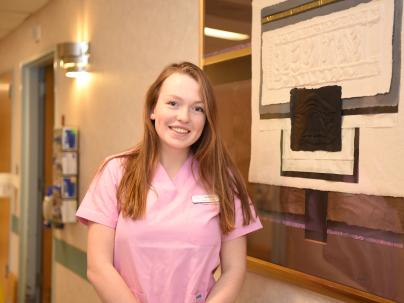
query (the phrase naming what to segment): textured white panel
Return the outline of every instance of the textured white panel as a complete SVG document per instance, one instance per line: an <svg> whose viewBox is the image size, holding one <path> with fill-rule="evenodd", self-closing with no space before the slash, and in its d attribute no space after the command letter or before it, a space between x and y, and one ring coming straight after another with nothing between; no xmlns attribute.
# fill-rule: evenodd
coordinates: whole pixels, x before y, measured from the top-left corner
<svg viewBox="0 0 404 303"><path fill-rule="evenodd" d="M353 175L354 160L291 160L282 160L283 171L307 172L316 173L323 173L345 175Z"/></svg>
<svg viewBox="0 0 404 303"><path fill-rule="evenodd" d="M398 120L398 114L391 113L391 114L356 115L344 116L342 118L342 128L346 128L365 127L370 128L377 127L375 128L384 127L393 127L397 126ZM289 118L284 119L268 119L258 120L259 128L260 131L264 131L278 129L291 129L291 122Z"/></svg>
<svg viewBox="0 0 404 303"><path fill-rule="evenodd" d="M392 71L392 40L394 1L387 1L375 0L349 9L323 16L317 17L277 29L267 31L262 34L262 67L263 71L262 98L263 105L289 102L289 93L291 88L298 87L314 88L329 85L342 85L342 98L365 96L371 96L389 91Z"/></svg>
<svg viewBox="0 0 404 303"><path fill-rule="evenodd" d="M336 174L351 175L353 174L354 160L354 137L355 129L342 129L342 148L340 152L333 152L317 151L313 152L307 151L292 151L290 147L290 130L285 130L283 134L282 165L283 171L313 172L318 173L325 173Z"/></svg>
<svg viewBox="0 0 404 303"><path fill-rule="evenodd" d="M355 129L342 129L341 137L342 141L341 147L341 151L337 152L315 151L293 151L290 147L290 130L285 130L283 133L283 153L282 158L292 160L316 160L320 159L325 160L354 160L354 141Z"/></svg>

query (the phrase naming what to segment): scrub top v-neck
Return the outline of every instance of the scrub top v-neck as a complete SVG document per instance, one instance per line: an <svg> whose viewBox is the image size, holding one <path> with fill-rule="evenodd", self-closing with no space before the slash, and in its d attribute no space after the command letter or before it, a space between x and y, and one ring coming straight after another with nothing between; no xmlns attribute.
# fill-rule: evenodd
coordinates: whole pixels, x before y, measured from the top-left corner
<svg viewBox="0 0 404 303"><path fill-rule="evenodd" d="M240 201L236 198L236 228L226 236L221 233L219 222L219 202L193 203L191 197L206 195L206 191L197 180L198 176L196 163L190 155L174 177L170 178L162 165L158 164L148 193L145 218L136 220L125 218L117 211L116 191L122 176L122 167L120 158L109 160L104 169L91 185L77 212L78 219L84 223L91 221L115 228L114 266L141 303L151 303L204 302L215 283L213 274L219 263L221 242L239 237L262 227L258 218L243 227Z"/></svg>

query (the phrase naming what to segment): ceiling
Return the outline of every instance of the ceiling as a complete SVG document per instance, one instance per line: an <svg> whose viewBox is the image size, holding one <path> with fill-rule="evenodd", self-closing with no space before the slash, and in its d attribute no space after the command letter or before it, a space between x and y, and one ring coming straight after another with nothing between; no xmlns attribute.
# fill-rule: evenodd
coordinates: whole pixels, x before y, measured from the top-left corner
<svg viewBox="0 0 404 303"><path fill-rule="evenodd" d="M205 26L218 29L246 34L251 36L252 8L251 0L205 0ZM231 41L222 39L207 37L205 35L204 48L204 55L208 56L226 51L237 47L241 44L246 44L250 43L251 39L240 41Z"/></svg>
<svg viewBox="0 0 404 303"><path fill-rule="evenodd" d="M37 11L51 0L0 0L0 40L2 39L10 33L32 14Z"/></svg>
<svg viewBox="0 0 404 303"><path fill-rule="evenodd" d="M237 20L245 22L251 22L252 15L251 12L251 4L252 0L205 0L205 15L215 16L219 17L233 20Z"/></svg>

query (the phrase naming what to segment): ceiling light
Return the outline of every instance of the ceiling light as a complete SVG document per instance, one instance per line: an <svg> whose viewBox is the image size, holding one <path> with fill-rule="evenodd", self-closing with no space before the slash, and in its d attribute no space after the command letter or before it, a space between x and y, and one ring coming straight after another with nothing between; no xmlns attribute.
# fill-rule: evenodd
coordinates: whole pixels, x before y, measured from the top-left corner
<svg viewBox="0 0 404 303"><path fill-rule="evenodd" d="M233 32L221 30L207 27L205 27L204 30L204 35L207 36L216 38L229 40L238 41L249 39L249 35Z"/></svg>

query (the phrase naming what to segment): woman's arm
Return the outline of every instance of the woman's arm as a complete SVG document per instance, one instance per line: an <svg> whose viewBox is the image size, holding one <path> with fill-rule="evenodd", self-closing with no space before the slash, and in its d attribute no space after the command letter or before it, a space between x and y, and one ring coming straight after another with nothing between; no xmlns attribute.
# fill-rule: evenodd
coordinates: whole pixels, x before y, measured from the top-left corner
<svg viewBox="0 0 404 303"><path fill-rule="evenodd" d="M102 301L102 302L107 303L123 302L128 303L140 303L134 296L120 275L113 266L113 257L115 230L104 225L90 222L88 226L87 266L87 276L89 280L93 285Z"/></svg>
<svg viewBox="0 0 404 303"><path fill-rule="evenodd" d="M243 284L246 270L246 237L242 236L232 240L222 242L220 257L221 261L221 275L218 281L207 298L206 303L234 303Z"/></svg>

